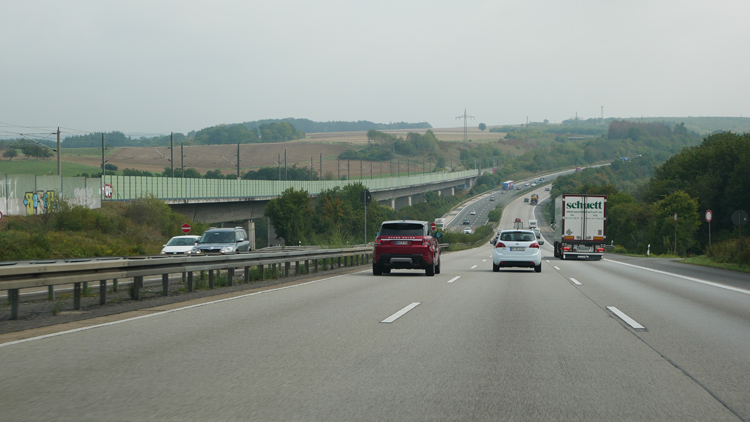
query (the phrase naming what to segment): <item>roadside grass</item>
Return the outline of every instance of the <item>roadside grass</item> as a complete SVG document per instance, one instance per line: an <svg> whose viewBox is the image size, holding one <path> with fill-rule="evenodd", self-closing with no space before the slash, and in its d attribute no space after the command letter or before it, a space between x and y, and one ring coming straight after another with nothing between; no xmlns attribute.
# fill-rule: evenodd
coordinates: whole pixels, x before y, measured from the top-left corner
<svg viewBox="0 0 750 422"><path fill-rule="evenodd" d="M741 266L737 263L729 263L717 262L708 257L704 255L700 255L682 259L680 262L693 265L697 265L730 270L748 273L750 273L750 262L743 262L743 265Z"/></svg>

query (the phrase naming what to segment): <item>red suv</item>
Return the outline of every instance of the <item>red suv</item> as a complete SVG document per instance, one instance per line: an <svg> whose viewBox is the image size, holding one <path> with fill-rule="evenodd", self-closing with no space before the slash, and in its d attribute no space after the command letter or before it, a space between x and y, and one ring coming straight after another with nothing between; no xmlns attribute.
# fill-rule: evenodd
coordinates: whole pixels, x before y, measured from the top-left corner
<svg viewBox="0 0 750 422"><path fill-rule="evenodd" d="M383 222L377 235L373 249L373 275L389 274L392 269L424 269L427 276L433 276L440 273L440 247L438 241L441 233L433 233L430 223L423 221L402 220Z"/></svg>

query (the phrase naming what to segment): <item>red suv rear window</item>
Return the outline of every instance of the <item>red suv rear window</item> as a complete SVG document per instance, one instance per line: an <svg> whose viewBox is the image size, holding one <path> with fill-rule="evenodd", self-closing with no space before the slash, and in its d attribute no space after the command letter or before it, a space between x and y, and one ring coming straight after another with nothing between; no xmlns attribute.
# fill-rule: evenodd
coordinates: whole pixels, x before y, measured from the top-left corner
<svg viewBox="0 0 750 422"><path fill-rule="evenodd" d="M425 236L425 226L421 224L409 223L390 223L388 224L383 224L379 234L382 238L382 236Z"/></svg>

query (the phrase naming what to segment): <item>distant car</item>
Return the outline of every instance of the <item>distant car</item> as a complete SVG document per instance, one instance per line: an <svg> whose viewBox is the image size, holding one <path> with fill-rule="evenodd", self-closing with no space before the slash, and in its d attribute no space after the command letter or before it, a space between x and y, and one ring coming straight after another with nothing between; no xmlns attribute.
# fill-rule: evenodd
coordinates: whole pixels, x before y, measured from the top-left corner
<svg viewBox="0 0 750 422"><path fill-rule="evenodd" d="M521 190L522 188L523 187L519 186L515 189L517 190Z"/></svg>
<svg viewBox="0 0 750 422"><path fill-rule="evenodd" d="M541 233L539 228L535 227L531 229L534 233L535 234L537 239L540 239L541 237Z"/></svg>
<svg viewBox="0 0 750 422"><path fill-rule="evenodd" d="M493 271L498 272L501 267L521 267L534 268L534 272L541 272L541 250L540 246L545 243L541 240L537 240L533 231L529 230L504 230L500 232L495 240L493 251Z"/></svg>
<svg viewBox="0 0 750 422"><path fill-rule="evenodd" d="M469 225L471 224L469 219L467 218L465 218L462 223L464 225Z"/></svg>
<svg viewBox="0 0 750 422"><path fill-rule="evenodd" d="M407 220L387 221L382 223L374 243L372 265L373 275L379 276L383 274L389 274L392 269L424 269L426 276L433 276L440 273L441 257L441 250L438 241L442 234L433 232L430 223L425 221Z"/></svg>
<svg viewBox="0 0 750 422"><path fill-rule="evenodd" d="M200 236L194 235L184 235L180 236L176 236L171 238L163 247L160 254L170 255L179 254L187 254L195 245L200 238Z"/></svg>
<svg viewBox="0 0 750 422"><path fill-rule="evenodd" d="M203 233L199 240L190 251L190 255L223 254L234 254L242 252L249 252L251 248L248 236L242 227L228 228L217 228L213 227Z"/></svg>
<svg viewBox="0 0 750 422"><path fill-rule="evenodd" d="M545 187L545 191L550 191L550 187Z"/></svg>
<svg viewBox="0 0 750 422"><path fill-rule="evenodd" d="M501 191L500 194L505 194L505 191Z"/></svg>
<svg viewBox="0 0 750 422"><path fill-rule="evenodd" d="M490 196L490 200L489 198L490 201L495 201L495 197L494 196ZM503 193L502 191L501 193Z"/></svg>
<svg viewBox="0 0 750 422"><path fill-rule="evenodd" d="M476 215L476 211L472 209L470 212L470 215Z"/></svg>
<svg viewBox="0 0 750 422"><path fill-rule="evenodd" d="M529 198L527 197L525 197L524 200L524 202L529 202Z"/></svg>
<svg viewBox="0 0 750 422"><path fill-rule="evenodd" d="M466 227L465 229L464 227L464 234L472 234L472 229L470 227Z"/></svg>

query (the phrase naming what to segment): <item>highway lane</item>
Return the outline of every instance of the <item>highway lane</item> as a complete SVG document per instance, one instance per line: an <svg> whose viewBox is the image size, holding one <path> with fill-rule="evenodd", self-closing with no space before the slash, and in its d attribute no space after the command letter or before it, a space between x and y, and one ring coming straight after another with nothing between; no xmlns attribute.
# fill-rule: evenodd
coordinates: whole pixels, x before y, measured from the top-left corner
<svg viewBox="0 0 750 422"><path fill-rule="evenodd" d="M750 365L744 356L748 346L750 295L607 261L585 262L555 260L547 246L542 274L524 269L491 270L491 245L444 255L441 274L427 278L422 271L395 271L389 276L373 277L370 270L251 294L228 300L41 339L0 346L2 420L180 420L592 420L743 420L750 420L746 407ZM646 327L634 331L606 308L615 305ZM532 212L532 205L511 206L510 218Z"/></svg>
<svg viewBox="0 0 750 422"><path fill-rule="evenodd" d="M374 277L368 271L243 297L237 299L73 333L1 347L3 416L9 420L395 420L543 420L738 420L721 402L629 330L561 273L546 265L543 273L521 270L490 271L489 246L447 255L442 274L427 278L419 271L396 271L390 276ZM596 283L580 275L576 267L600 263L564 262L592 291ZM419 304L391 323L381 322L413 302Z"/></svg>
<svg viewBox="0 0 750 422"><path fill-rule="evenodd" d="M428 278L418 271L396 271L390 276L375 277L364 272L84 331L1 347L3 414L9 420L211 420L500 420L505 419L648 420L737 420L716 399L626 329L556 271L506 270L492 274L488 247L447 255L442 274ZM413 302L419 304L392 323L381 322Z"/></svg>

